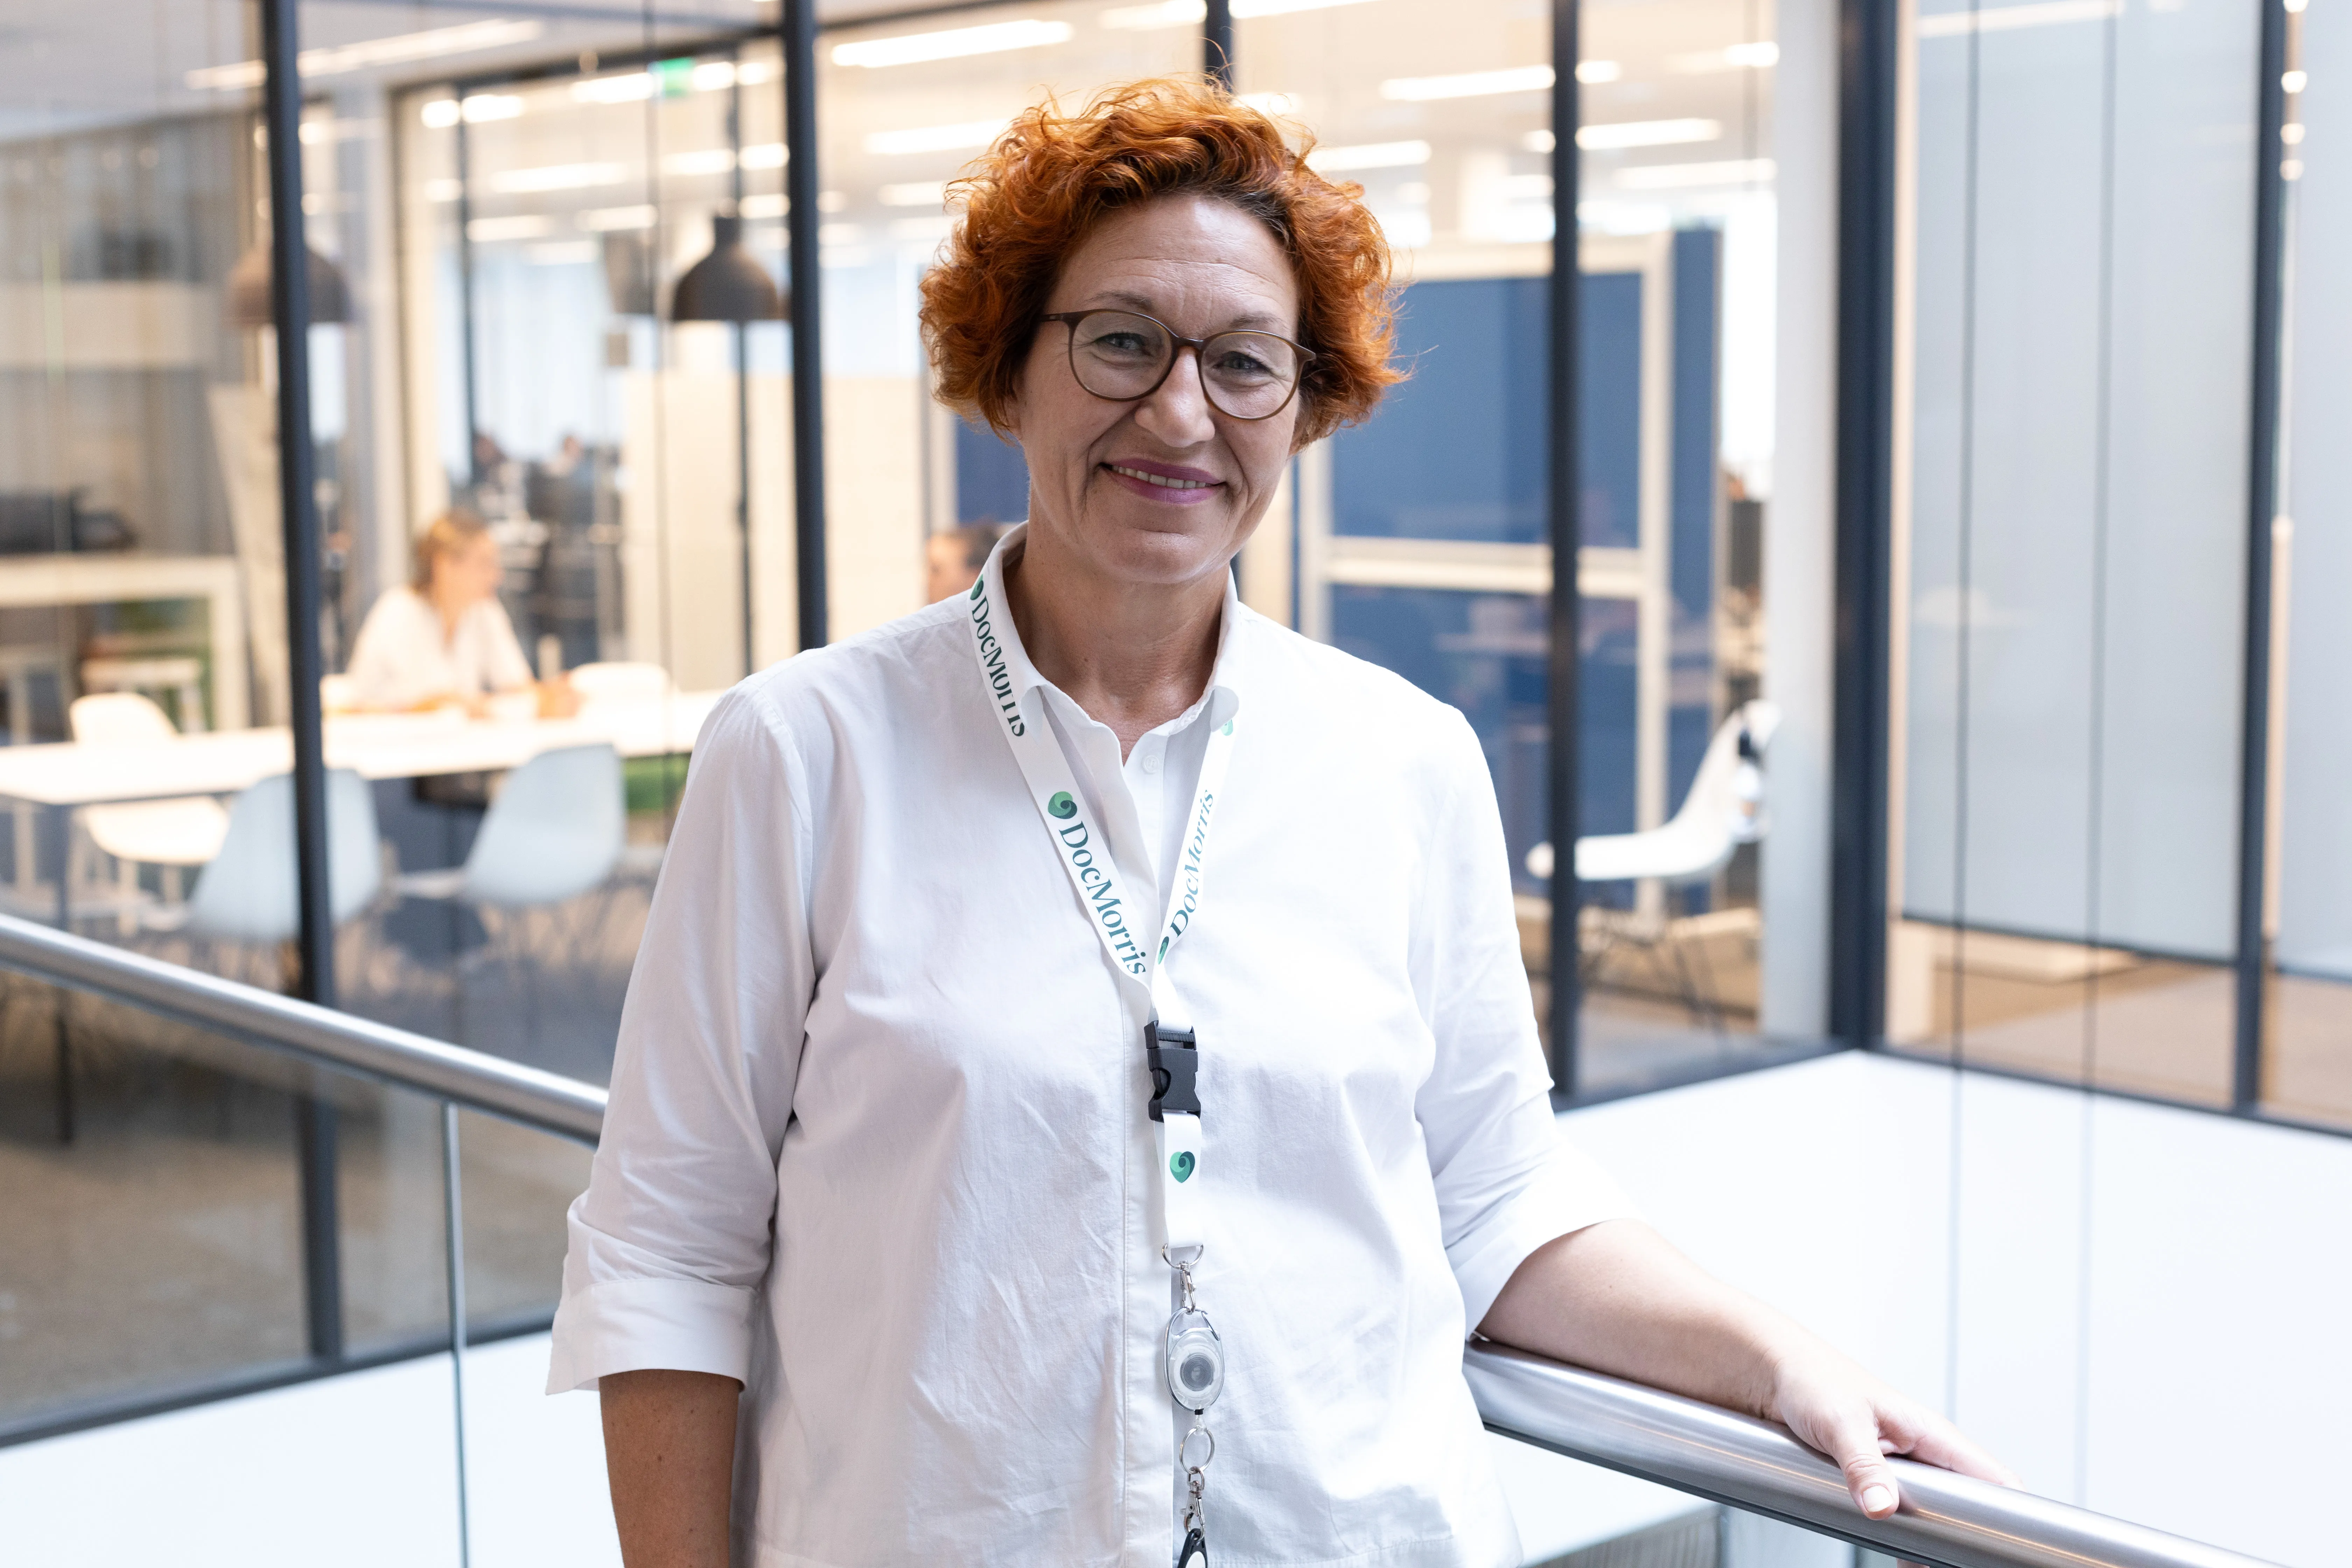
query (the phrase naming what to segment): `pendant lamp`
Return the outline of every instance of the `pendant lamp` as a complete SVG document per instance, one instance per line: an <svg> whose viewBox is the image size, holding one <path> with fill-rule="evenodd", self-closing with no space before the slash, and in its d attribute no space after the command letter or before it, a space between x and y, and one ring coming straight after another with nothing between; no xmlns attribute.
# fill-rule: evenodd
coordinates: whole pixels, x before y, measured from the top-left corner
<svg viewBox="0 0 2352 1568"><path fill-rule="evenodd" d="M766 270L743 243L744 220L738 215L714 215L712 249L679 278L672 295L671 321L741 322L779 320L786 314L783 297Z"/></svg>
<svg viewBox="0 0 2352 1568"><path fill-rule="evenodd" d="M740 583L743 667L747 676L757 671L753 631L752 552L751 505L751 426L749 402L747 322L783 319L784 299L766 270L743 243L744 222L739 214L714 214L712 250L680 277L672 294L670 318L673 322L731 322L737 382Z"/></svg>
<svg viewBox="0 0 2352 1568"><path fill-rule="evenodd" d="M249 330L274 325L272 295L273 268L269 239L265 238L242 256L230 270L226 281L227 317L231 326ZM315 325L348 324L352 320L351 293L343 273L331 260L307 247L310 322Z"/></svg>

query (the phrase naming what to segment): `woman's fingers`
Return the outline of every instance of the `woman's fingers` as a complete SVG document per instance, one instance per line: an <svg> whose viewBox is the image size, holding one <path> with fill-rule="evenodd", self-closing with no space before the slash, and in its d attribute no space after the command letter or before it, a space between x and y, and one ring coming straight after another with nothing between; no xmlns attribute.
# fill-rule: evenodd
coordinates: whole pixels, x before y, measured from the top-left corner
<svg viewBox="0 0 2352 1568"><path fill-rule="evenodd" d="M1894 1454L2004 1486L2020 1486L2017 1477L1945 1418L1895 1394L1842 1361L1785 1363L1780 1374L1773 1412L1801 1439L1837 1463L1857 1506L1870 1518L1882 1519L1896 1510L1901 1502L1901 1489L1886 1456Z"/></svg>
<svg viewBox="0 0 2352 1568"><path fill-rule="evenodd" d="M1779 1417L1802 1440L1837 1463L1857 1506L1870 1518L1885 1518L1897 1510L1901 1490L1885 1458L1880 1413L1862 1388L1838 1385L1843 1378L1824 1383L1801 1377L1783 1388L1780 1403Z"/></svg>
<svg viewBox="0 0 2352 1568"><path fill-rule="evenodd" d="M1861 1410L1842 1412L1832 1429L1828 1452L1843 1471L1851 1495L1866 1516L1876 1519L1891 1516L1900 1504L1900 1490L1891 1467L1886 1464L1880 1444L1875 1413L1864 1405Z"/></svg>
<svg viewBox="0 0 2352 1568"><path fill-rule="evenodd" d="M1890 1431L1902 1435L1897 1450L1916 1460L2006 1487L2021 1487L2018 1476L1942 1417L1914 1408L1889 1414L1884 1422Z"/></svg>

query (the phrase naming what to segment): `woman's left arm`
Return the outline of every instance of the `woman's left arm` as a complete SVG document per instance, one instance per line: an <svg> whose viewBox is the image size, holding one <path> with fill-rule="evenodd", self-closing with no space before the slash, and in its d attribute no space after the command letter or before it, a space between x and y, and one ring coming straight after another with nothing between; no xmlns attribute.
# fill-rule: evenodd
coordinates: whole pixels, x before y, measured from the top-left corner
<svg viewBox="0 0 2352 1568"><path fill-rule="evenodd" d="M1470 1321L1489 1339L1780 1422L1841 1464L1858 1504L1874 1517L1893 1510L1899 1493L1884 1455L1897 1453L2006 1484L2013 1478L1940 1417L1895 1393L1790 1321L1708 1276L1641 1221L1600 1170L1563 1143L1554 1116L1513 914L1505 839L1483 753L1458 715L1437 742L1444 784L1428 829L1428 879L1415 903L1414 969L1438 1051L1417 1107L1452 1262Z"/></svg>
<svg viewBox="0 0 2352 1568"><path fill-rule="evenodd" d="M1896 1509L1900 1489L1884 1456L1896 1454L2007 1486L2016 1478L1940 1415L1900 1394L1781 1314L1712 1278L1639 1219L1616 1219L1588 1226L1544 1244L1519 1265L1478 1326L1480 1333L1499 1342L1780 1423L1841 1466L1857 1505L1869 1516L1881 1519Z"/></svg>

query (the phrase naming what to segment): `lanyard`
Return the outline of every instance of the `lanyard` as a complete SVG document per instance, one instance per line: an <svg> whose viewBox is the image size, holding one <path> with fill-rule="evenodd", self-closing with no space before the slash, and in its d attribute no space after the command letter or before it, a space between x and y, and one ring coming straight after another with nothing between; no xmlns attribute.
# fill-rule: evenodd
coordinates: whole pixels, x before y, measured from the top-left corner
<svg viewBox="0 0 2352 1568"><path fill-rule="evenodd" d="M1164 1370L1171 1397L1193 1417L1175 1453L1187 1491L1178 1568L1207 1568L1203 1502L1206 1470L1216 1448L1203 1418L1222 1390L1224 1372L1221 1343L1194 1298L1192 1267L1203 1250L1199 1174L1202 1150L1196 1033L1171 975L1169 960L1198 913L1210 827L1234 744L1234 724L1230 715L1208 738L1166 910L1149 946L1139 945L1106 827L1092 819L1042 702L1028 711L1014 683L994 616L1000 612L985 569L969 595L968 616L982 679L1055 852L1116 971L1149 990L1151 1012L1146 1033L1147 1059L1155 1087L1151 1106L1164 1241L1162 1254L1176 1274L1182 1301L1168 1327Z"/></svg>
<svg viewBox="0 0 2352 1568"><path fill-rule="evenodd" d="M1092 818L1041 703L1027 712L1013 681L994 617L999 612L985 573L969 595L968 616L981 674L1044 825L1096 933L1118 973L1149 989L1152 1016L1146 1041L1155 1084L1154 1116L1163 1226L1171 1251L1202 1246L1198 1187L1190 1184L1203 1157L1196 1076L1197 1049L1190 1016L1170 975L1169 957L1192 923L1199 908L1210 827L1234 744L1235 725L1229 717L1209 738L1181 845L1176 879L1156 940L1139 938L1129 916L1145 913L1125 896L1108 831Z"/></svg>

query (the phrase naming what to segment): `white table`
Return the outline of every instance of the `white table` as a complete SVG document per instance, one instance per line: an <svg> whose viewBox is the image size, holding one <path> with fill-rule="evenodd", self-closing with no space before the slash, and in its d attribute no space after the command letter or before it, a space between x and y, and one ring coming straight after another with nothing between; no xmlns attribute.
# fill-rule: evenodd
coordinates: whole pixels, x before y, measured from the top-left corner
<svg viewBox="0 0 2352 1568"><path fill-rule="evenodd" d="M422 714L341 715L326 720L323 748L326 764L376 780L513 769L543 752L599 742L610 742L625 758L687 753L721 692L679 693L657 701L598 703L573 719L470 721L456 710ZM285 728L215 731L146 744L52 743L0 748L0 798L41 809L58 857L58 923L63 928L71 918L63 855L74 810L86 805L236 793L293 767L291 735ZM19 863L18 886L29 884L31 867Z"/></svg>

